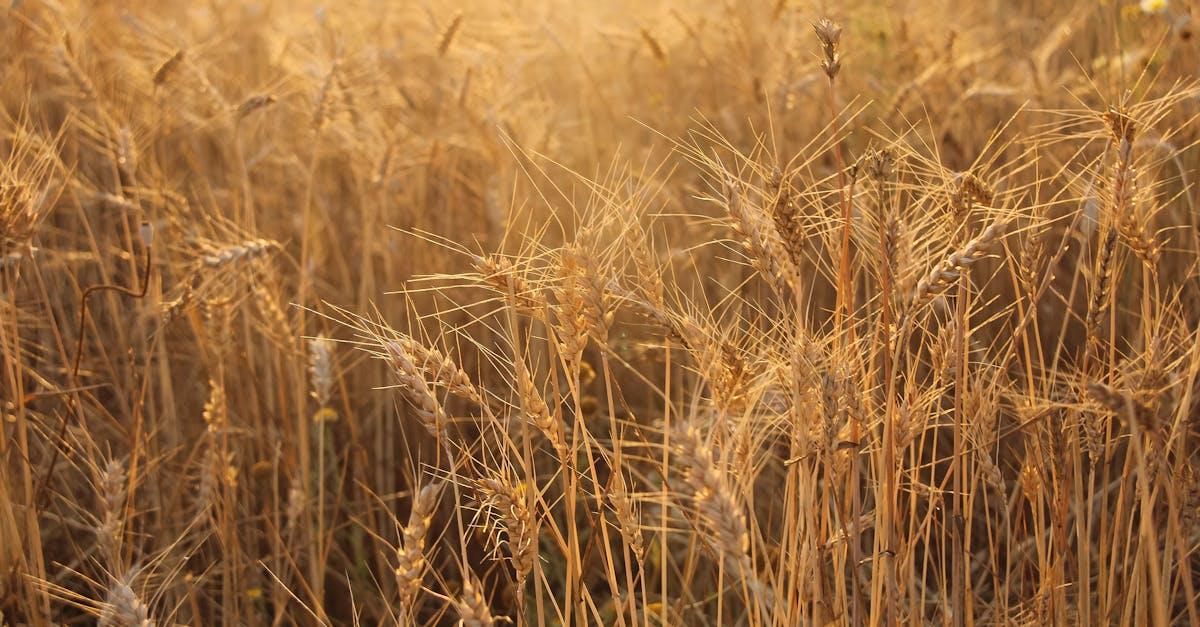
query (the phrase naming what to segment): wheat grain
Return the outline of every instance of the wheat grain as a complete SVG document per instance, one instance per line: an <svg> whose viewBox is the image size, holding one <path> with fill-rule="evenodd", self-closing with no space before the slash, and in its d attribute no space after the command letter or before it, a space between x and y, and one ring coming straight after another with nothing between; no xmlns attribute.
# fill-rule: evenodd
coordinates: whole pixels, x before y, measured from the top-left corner
<svg viewBox="0 0 1200 627"><path fill-rule="evenodd" d="M425 547L433 516L442 487L441 483L432 483L424 486L416 493L412 501L408 522L401 530L401 541L396 550L396 565L394 573L402 609L411 614L414 602L421 589L427 563L425 555Z"/></svg>

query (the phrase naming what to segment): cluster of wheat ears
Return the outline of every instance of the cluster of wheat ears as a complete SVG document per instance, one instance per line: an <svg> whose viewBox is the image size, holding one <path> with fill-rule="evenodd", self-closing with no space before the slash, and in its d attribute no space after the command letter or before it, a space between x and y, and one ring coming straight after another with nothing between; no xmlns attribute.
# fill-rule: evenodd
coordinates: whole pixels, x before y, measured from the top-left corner
<svg viewBox="0 0 1200 627"><path fill-rule="evenodd" d="M0 479L0 625L587 625L1200 624L1200 454L1200 246L1197 49L1183 1L693 1L319 2L21 0L0 8Z"/></svg>

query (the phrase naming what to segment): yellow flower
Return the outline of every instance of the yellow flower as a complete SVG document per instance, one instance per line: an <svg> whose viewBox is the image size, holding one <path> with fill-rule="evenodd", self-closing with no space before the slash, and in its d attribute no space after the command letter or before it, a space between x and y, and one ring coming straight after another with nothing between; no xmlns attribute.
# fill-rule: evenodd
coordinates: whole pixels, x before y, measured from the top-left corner
<svg viewBox="0 0 1200 627"><path fill-rule="evenodd" d="M337 421L339 417L335 409L327 407L323 407L315 413L312 419L314 423L333 422Z"/></svg>
<svg viewBox="0 0 1200 627"><path fill-rule="evenodd" d="M1168 7L1168 0L1141 0L1139 5L1142 12L1148 14L1156 14L1166 11Z"/></svg>

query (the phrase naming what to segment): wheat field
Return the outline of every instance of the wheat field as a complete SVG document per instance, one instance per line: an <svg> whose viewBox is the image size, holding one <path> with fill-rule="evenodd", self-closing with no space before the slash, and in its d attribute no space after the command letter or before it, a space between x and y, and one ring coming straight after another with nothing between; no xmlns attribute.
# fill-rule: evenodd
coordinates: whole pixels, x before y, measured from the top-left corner
<svg viewBox="0 0 1200 627"><path fill-rule="evenodd" d="M1200 625L1200 212L1200 51L1193 36L1195 4L1177 0L719 0L346 0L324 4L310 0L13 0L0 9L0 464L0 625L441 625L483 626Z"/></svg>

